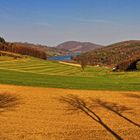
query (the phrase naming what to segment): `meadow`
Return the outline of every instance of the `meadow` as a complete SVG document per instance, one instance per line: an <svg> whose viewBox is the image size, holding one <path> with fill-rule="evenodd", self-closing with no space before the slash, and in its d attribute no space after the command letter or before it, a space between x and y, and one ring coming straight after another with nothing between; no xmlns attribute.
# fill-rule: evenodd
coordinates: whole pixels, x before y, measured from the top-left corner
<svg viewBox="0 0 140 140"><path fill-rule="evenodd" d="M4 61L4 57L0 63L0 83L3 84L10 84L19 85L32 86L45 87L62 88L75 89L106 90L116 90L135 91L139 91L140 89L140 73L139 71L131 72L111 72L113 71L109 68L103 67L98 67L88 66L84 71L79 67L64 64L56 62L51 61L47 61L35 58L29 57L24 57L24 58L9 60L9 58Z"/></svg>

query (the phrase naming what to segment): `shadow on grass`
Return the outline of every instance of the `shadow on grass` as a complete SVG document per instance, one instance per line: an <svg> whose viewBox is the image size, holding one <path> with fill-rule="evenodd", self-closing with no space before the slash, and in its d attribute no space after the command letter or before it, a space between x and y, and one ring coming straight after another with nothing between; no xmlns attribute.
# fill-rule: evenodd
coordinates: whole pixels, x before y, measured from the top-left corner
<svg viewBox="0 0 140 140"><path fill-rule="evenodd" d="M5 93L0 93L0 113L13 110L14 108L15 110L15 106L16 107L20 104L19 99L17 96L11 94Z"/></svg>
<svg viewBox="0 0 140 140"><path fill-rule="evenodd" d="M80 112L84 113L87 117L89 117L94 121L101 125L104 128L117 139L119 140L123 140L123 139L106 124L98 114L93 111L84 99L82 99L79 97L75 95L68 95L66 96L62 96L56 100L60 100L58 101L66 105L66 111L70 112L71 113Z"/></svg>
<svg viewBox="0 0 140 140"><path fill-rule="evenodd" d="M124 119L128 122L140 128L140 124L138 124L132 120L123 115L124 112L131 110L131 108L129 108L123 105L120 105L116 103L109 102L103 101L99 99L94 100L92 99L91 99L93 103L96 103L102 107L114 113L120 117Z"/></svg>

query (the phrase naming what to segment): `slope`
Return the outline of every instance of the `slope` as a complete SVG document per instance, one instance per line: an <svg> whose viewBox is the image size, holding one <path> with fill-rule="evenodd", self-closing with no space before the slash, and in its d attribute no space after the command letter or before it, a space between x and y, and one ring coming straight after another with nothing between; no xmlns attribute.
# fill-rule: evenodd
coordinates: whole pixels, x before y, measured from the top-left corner
<svg viewBox="0 0 140 140"><path fill-rule="evenodd" d="M93 65L104 65L113 67L118 65L126 61L131 61L140 58L140 41L132 40L131 41L127 41L121 42L107 46L107 47L96 49L92 51L90 51L81 55L82 56L77 57L77 61L78 59L80 60L81 58L87 61L88 64Z"/></svg>
<svg viewBox="0 0 140 140"><path fill-rule="evenodd" d="M88 42L83 42L71 41L67 41L69 42L65 42L57 46L57 48L62 49L68 50L73 52L74 53L81 53L86 52L92 50L94 50L96 48L103 47L103 46L95 44Z"/></svg>

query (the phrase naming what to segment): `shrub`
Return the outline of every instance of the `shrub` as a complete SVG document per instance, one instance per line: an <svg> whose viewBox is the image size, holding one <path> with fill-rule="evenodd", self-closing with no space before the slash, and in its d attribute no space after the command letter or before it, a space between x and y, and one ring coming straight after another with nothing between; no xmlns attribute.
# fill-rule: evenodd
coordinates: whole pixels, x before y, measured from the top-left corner
<svg viewBox="0 0 140 140"><path fill-rule="evenodd" d="M5 42L4 38L0 37L0 41L1 43L5 43Z"/></svg>

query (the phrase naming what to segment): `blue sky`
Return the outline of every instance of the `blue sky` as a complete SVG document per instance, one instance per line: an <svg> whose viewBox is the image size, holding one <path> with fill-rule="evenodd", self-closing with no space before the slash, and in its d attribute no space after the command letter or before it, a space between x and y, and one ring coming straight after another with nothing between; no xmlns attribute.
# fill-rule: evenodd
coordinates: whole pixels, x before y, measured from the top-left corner
<svg viewBox="0 0 140 140"><path fill-rule="evenodd" d="M11 41L16 41L29 42L49 45L54 46L65 41L73 40L80 41L89 41L95 43L102 44L106 45L112 43L124 40L140 39L140 0L0 0L0 36L3 36L6 40Z"/></svg>

